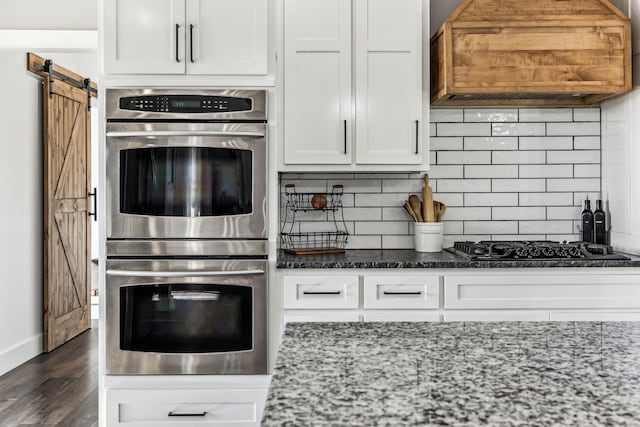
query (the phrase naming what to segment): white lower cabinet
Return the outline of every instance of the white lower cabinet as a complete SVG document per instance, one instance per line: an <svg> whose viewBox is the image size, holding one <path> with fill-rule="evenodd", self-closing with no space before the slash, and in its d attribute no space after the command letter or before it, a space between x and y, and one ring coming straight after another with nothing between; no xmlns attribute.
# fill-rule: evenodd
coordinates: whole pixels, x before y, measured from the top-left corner
<svg viewBox="0 0 640 427"><path fill-rule="evenodd" d="M107 427L120 426L137 427L160 426L167 427L200 425L250 427L257 427L260 423L268 391L267 388L241 388L237 389L110 389L106 390L107 413Z"/></svg>
<svg viewBox="0 0 640 427"><path fill-rule="evenodd" d="M316 309L320 308L333 309L357 309L359 302L359 275L341 275L339 276L285 276L283 281L284 301L284 309Z"/></svg>
<svg viewBox="0 0 640 427"><path fill-rule="evenodd" d="M361 321L360 315L358 311L342 310L289 310L285 312L284 319L284 323L311 322L357 322Z"/></svg>
<svg viewBox="0 0 640 427"><path fill-rule="evenodd" d="M469 275L445 275L444 309L592 309L615 308L619 309L640 307L640 274L603 274L551 274L541 275L537 274Z"/></svg>
<svg viewBox="0 0 640 427"><path fill-rule="evenodd" d="M439 306L439 300L440 276L407 276L395 275L391 276L385 275L366 275L364 278L364 309L437 309Z"/></svg>
<svg viewBox="0 0 640 427"><path fill-rule="evenodd" d="M435 310L365 310L363 317L364 322L441 322L441 316L439 312Z"/></svg>
<svg viewBox="0 0 640 427"><path fill-rule="evenodd" d="M443 320L447 322L456 321L491 321L495 322L502 321L549 321L549 313L544 311L510 310L445 310L443 316Z"/></svg>

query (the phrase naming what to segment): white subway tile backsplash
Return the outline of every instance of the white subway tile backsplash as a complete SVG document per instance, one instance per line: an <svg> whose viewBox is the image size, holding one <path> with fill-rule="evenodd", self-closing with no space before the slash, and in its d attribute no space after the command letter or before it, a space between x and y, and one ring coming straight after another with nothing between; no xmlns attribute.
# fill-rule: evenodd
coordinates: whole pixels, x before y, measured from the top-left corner
<svg viewBox="0 0 640 427"><path fill-rule="evenodd" d="M355 233L358 235L382 235L393 234L395 235L408 234L409 230L409 220L405 221L391 221L369 222L355 222Z"/></svg>
<svg viewBox="0 0 640 427"><path fill-rule="evenodd" d="M573 165L569 164L564 165L520 165L519 170L519 178L547 178L551 177L560 178L573 176Z"/></svg>
<svg viewBox="0 0 640 427"><path fill-rule="evenodd" d="M431 137L430 140L430 150L434 151L453 150L463 150L463 137Z"/></svg>
<svg viewBox="0 0 640 427"><path fill-rule="evenodd" d="M518 137L464 137L464 149L469 151L478 150L518 150Z"/></svg>
<svg viewBox="0 0 640 427"><path fill-rule="evenodd" d="M574 165L574 177L578 178L583 177L589 178L588 177L594 178L595 177L600 177L601 171L601 167L600 162L596 164L578 164Z"/></svg>
<svg viewBox="0 0 640 427"><path fill-rule="evenodd" d="M464 194L464 206L518 206L518 193L493 193L468 193Z"/></svg>
<svg viewBox="0 0 640 427"><path fill-rule="evenodd" d="M448 247L461 240L577 240L579 216L584 198L588 195L593 205L600 196L600 108L460 108L432 109L430 120L430 182L435 199L447 205L444 221L444 246ZM411 193L421 197L424 173L288 173L280 175L281 205L286 183L294 183L299 192L329 192L333 184L344 185L343 203L345 224L351 233L347 248L400 248L413 249L413 222L402 206ZM312 211L299 214L292 231L330 231L334 227L332 214L326 212Z"/></svg>
<svg viewBox="0 0 640 427"><path fill-rule="evenodd" d="M444 221L443 224L443 233L446 234L463 234L463 226L464 222L462 221Z"/></svg>
<svg viewBox="0 0 640 427"><path fill-rule="evenodd" d="M555 207L551 206L546 208L547 210L547 219L551 220L576 218L580 218L580 215L582 208L577 206L557 206Z"/></svg>
<svg viewBox="0 0 640 427"><path fill-rule="evenodd" d="M524 108L519 110L519 122L568 122L572 121L572 108Z"/></svg>
<svg viewBox="0 0 640 427"><path fill-rule="evenodd" d="M382 235L382 242L383 248L388 249L414 249L414 239L413 235Z"/></svg>
<svg viewBox="0 0 640 427"><path fill-rule="evenodd" d="M521 193L519 196L519 206L571 206L573 203L573 193Z"/></svg>
<svg viewBox="0 0 640 427"><path fill-rule="evenodd" d="M519 150L565 150L572 149L573 143L573 137L569 136L555 136L551 137L545 136L541 136L537 137L519 137Z"/></svg>
<svg viewBox="0 0 640 427"><path fill-rule="evenodd" d="M492 220L541 220L546 219L546 212L545 207L492 207Z"/></svg>
<svg viewBox="0 0 640 427"><path fill-rule="evenodd" d="M545 151L519 151L492 151L492 164L502 164L506 165L515 164L541 164L545 163L546 155Z"/></svg>
<svg viewBox="0 0 640 427"><path fill-rule="evenodd" d="M518 122L518 109L464 109L464 122Z"/></svg>
<svg viewBox="0 0 640 427"><path fill-rule="evenodd" d="M572 232L572 221L568 220L566 221L521 221L519 224L519 232L526 234L535 234L543 231L549 234L568 234Z"/></svg>
<svg viewBox="0 0 640 427"><path fill-rule="evenodd" d="M545 179L493 179L491 182L492 190L490 191L499 192L538 192L545 191Z"/></svg>
<svg viewBox="0 0 640 427"><path fill-rule="evenodd" d="M430 110L430 119L431 123L444 122L449 122L456 123L463 122L463 109L453 109L435 108Z"/></svg>
<svg viewBox="0 0 640 427"><path fill-rule="evenodd" d="M465 165L464 168L465 178L518 178L518 165Z"/></svg>
<svg viewBox="0 0 640 427"><path fill-rule="evenodd" d="M578 150L600 150L601 146L601 141L600 136L576 136L574 139L573 149Z"/></svg>
<svg viewBox="0 0 640 427"><path fill-rule="evenodd" d="M456 165L479 164L491 164L491 151L439 151L437 154L437 164L440 165L451 164Z"/></svg>
<svg viewBox="0 0 640 427"><path fill-rule="evenodd" d="M382 192L387 193L412 193L421 192L424 185L424 182L422 178L418 179L392 180L384 180L382 186Z"/></svg>
<svg viewBox="0 0 640 427"><path fill-rule="evenodd" d="M348 249L382 249L382 236L378 235L349 235L346 247Z"/></svg>
<svg viewBox="0 0 640 427"><path fill-rule="evenodd" d="M580 122L585 122L583 121L592 122L600 122L600 108L575 108L574 110L573 121Z"/></svg>
<svg viewBox="0 0 640 427"><path fill-rule="evenodd" d="M464 206L463 193L433 193L433 199L443 203L447 206Z"/></svg>
<svg viewBox="0 0 640 427"><path fill-rule="evenodd" d="M343 185L343 193L380 193L382 190L382 181L379 179L358 179L344 180L346 179L334 180L332 179L327 181L327 188L330 193L334 185Z"/></svg>
<svg viewBox="0 0 640 427"><path fill-rule="evenodd" d="M481 192L491 192L491 179L440 179L438 182L438 192L443 193L452 192L450 193Z"/></svg>
<svg viewBox="0 0 640 427"><path fill-rule="evenodd" d="M376 207L371 207L369 208L343 208L342 214L344 215L344 221L379 221L383 219L382 214L384 208ZM336 218L340 218L340 212L337 212ZM328 218L333 219L333 215L329 213ZM402 209L401 207L396 209Z"/></svg>
<svg viewBox="0 0 640 427"><path fill-rule="evenodd" d="M491 136L491 123L437 123L436 132L436 136Z"/></svg>
<svg viewBox="0 0 640 427"><path fill-rule="evenodd" d="M547 135L552 136L556 135L559 136L565 135L566 136L595 136L600 135L600 122L574 122L570 123L547 123Z"/></svg>
<svg viewBox="0 0 640 427"><path fill-rule="evenodd" d="M561 191L568 192L566 191L581 192L600 192L600 178L576 178L574 179L547 179L547 191Z"/></svg>
<svg viewBox="0 0 640 427"><path fill-rule="evenodd" d="M491 208L487 207L448 207L445 213L444 219L448 221L451 220L491 220Z"/></svg>
<svg viewBox="0 0 640 427"><path fill-rule="evenodd" d="M545 135L545 123L492 123L492 131L491 135L496 136L524 136Z"/></svg>
<svg viewBox="0 0 640 427"><path fill-rule="evenodd" d="M432 165L429 172L430 177L437 179L446 178L464 178L464 170L462 165Z"/></svg>
<svg viewBox="0 0 640 427"><path fill-rule="evenodd" d="M583 164L600 164L600 150L573 150L571 151L551 151L547 153L547 163L552 164L576 164L574 163Z"/></svg>
<svg viewBox="0 0 640 427"><path fill-rule="evenodd" d="M403 206L409 195L408 193L384 193L380 194L355 194L355 206L360 207L370 207Z"/></svg>
<svg viewBox="0 0 640 427"><path fill-rule="evenodd" d="M464 221L464 230L465 234L518 234L518 221Z"/></svg>

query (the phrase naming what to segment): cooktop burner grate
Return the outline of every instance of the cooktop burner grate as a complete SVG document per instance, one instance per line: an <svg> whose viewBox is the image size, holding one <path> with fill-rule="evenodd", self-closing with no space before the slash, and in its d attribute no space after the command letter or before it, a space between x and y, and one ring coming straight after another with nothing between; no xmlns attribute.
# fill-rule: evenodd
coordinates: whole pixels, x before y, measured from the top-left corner
<svg viewBox="0 0 640 427"><path fill-rule="evenodd" d="M454 247L445 249L450 252L472 259L483 260L507 260L556 259L593 259L624 260L629 258L622 255L614 253L611 246L586 242L527 241L485 241L475 242L466 241L454 243Z"/></svg>

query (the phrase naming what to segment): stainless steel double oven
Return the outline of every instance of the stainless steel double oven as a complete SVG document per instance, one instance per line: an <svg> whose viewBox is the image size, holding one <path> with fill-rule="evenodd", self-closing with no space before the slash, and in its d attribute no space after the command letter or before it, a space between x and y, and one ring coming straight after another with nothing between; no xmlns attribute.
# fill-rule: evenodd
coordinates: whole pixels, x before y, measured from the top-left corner
<svg viewBox="0 0 640 427"><path fill-rule="evenodd" d="M106 292L106 367L109 374L267 374L267 269L266 166L267 162L266 95L264 91L223 90L108 89L106 95L107 239Z"/></svg>

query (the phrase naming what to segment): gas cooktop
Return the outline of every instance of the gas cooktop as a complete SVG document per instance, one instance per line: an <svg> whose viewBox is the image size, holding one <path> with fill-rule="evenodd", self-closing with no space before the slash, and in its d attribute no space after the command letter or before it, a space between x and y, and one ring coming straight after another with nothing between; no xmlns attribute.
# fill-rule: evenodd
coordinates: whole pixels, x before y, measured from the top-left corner
<svg viewBox="0 0 640 427"><path fill-rule="evenodd" d="M446 251L474 260L496 260L567 259L613 260L628 260L628 257L613 252L612 246L585 242L525 241L486 241L474 242L466 241L464 242L455 242L453 248L445 248Z"/></svg>

